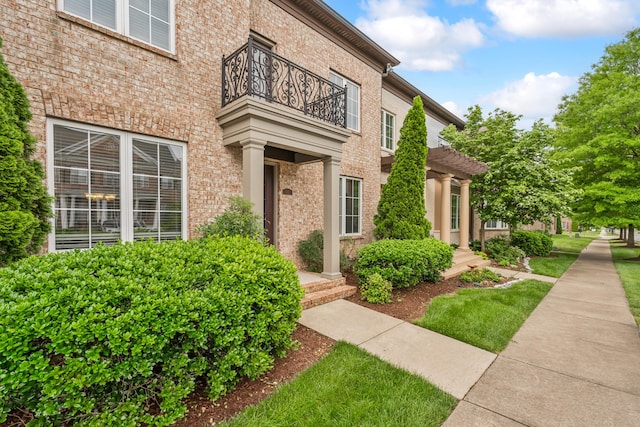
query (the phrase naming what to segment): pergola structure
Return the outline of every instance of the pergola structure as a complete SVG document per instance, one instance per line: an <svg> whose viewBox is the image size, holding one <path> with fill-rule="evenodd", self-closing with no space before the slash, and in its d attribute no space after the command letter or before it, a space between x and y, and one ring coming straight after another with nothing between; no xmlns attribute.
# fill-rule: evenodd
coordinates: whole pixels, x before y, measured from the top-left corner
<svg viewBox="0 0 640 427"><path fill-rule="evenodd" d="M470 221L469 196L469 187L473 176L489 171L487 165L461 153L448 146L441 146L433 148L429 148L427 156L426 179L435 179L441 182L440 213L440 240L451 244L451 181L455 178L460 184L460 240L459 249L468 250ZM389 173L395 157L391 155L381 157L381 171Z"/></svg>

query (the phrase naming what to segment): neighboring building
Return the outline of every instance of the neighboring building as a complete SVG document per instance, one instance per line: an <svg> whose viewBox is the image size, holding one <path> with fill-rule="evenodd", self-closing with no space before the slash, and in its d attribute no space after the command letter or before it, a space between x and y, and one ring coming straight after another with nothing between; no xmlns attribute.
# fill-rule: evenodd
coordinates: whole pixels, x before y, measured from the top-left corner
<svg viewBox="0 0 640 427"><path fill-rule="evenodd" d="M359 245L370 242L381 183L381 140L383 154L391 154L410 99L418 93L425 101L430 145L427 205L435 236L447 241L464 241L469 180L480 164L438 144L437 135L448 122L462 128L463 122L388 69L399 61L319 0L197 0L139 2L131 0L51 0L47 1L9 0L0 17L4 59L29 96L33 118L29 126L38 141L36 157L46 164L47 186L55 199L55 222L48 241L48 251L93 247L99 241L110 243L149 237L162 240L193 237L198 226L212 219L226 208L229 196L241 194L254 203L256 212L264 215L271 242L288 258L299 263L295 246L313 230L324 229L325 245L324 277L339 278L339 238L349 236ZM380 124L382 110L386 126L383 139Z"/></svg>

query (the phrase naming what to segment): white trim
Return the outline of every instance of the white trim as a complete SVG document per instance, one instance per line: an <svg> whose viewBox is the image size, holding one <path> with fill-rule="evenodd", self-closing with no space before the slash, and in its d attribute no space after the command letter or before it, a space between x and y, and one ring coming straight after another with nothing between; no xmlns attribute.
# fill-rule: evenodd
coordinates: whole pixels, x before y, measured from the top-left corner
<svg viewBox="0 0 640 427"><path fill-rule="evenodd" d="M508 224L505 223L501 220L489 220L492 221L496 221L496 226L494 227L489 227L488 224L489 221L486 221L485 224L485 230L504 230L509 228Z"/></svg>
<svg viewBox="0 0 640 427"><path fill-rule="evenodd" d="M381 139L380 143L382 150L387 151L392 153L395 152L396 144L395 138L396 122L396 115L382 108L381 113ZM387 128L386 120L387 116L391 117L393 120L391 131L391 148L386 146L387 138L386 130Z"/></svg>
<svg viewBox="0 0 640 427"><path fill-rule="evenodd" d="M363 179L341 175L339 178L339 234L341 237L346 236L358 236L362 235L362 220L363 214L362 210L363 202ZM351 181L355 181L359 183L358 210L358 231L355 233L345 233L346 225L346 217L345 213L346 209L346 184L348 180Z"/></svg>
<svg viewBox="0 0 640 427"><path fill-rule="evenodd" d="M461 220L460 213L461 215L460 203L461 199L460 194L452 193L451 196L451 206L452 210L451 214L451 231L459 231L460 229L460 218ZM454 220L453 209L455 206L457 213L456 217L457 219L457 227L453 227L453 218ZM454 202L455 199L455 204Z"/></svg>
<svg viewBox="0 0 640 427"><path fill-rule="evenodd" d="M346 101L347 115L347 122L346 124L347 128L355 132L360 132L361 126L361 86L338 73L330 70L329 76L331 82L333 77L335 80L339 79L343 82L337 84L343 87L347 85L347 97ZM355 114L357 118L357 127L355 128L349 127L348 122L349 111L348 107L349 103L349 96L350 92L348 86L351 85L356 87L358 91L357 102L357 110Z"/></svg>

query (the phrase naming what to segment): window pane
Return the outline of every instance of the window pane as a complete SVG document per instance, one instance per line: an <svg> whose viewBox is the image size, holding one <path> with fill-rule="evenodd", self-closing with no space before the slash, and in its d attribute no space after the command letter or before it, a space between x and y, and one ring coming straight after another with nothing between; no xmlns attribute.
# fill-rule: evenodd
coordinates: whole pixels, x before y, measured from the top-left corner
<svg viewBox="0 0 640 427"><path fill-rule="evenodd" d="M146 13L149 13L150 9L149 8L149 0L129 0L129 2L130 6L138 9ZM153 0L153 2L159 1L157 0Z"/></svg>
<svg viewBox="0 0 640 427"><path fill-rule="evenodd" d="M166 177L171 177L180 178L182 169L182 158L183 156L182 147L171 145L159 145L160 171L160 175Z"/></svg>
<svg viewBox="0 0 640 427"><path fill-rule="evenodd" d="M64 250L89 247L89 231L88 210L56 210L55 250Z"/></svg>
<svg viewBox="0 0 640 427"><path fill-rule="evenodd" d="M119 139L117 136L99 133L91 133L90 138L91 142L90 146L91 154L91 169L94 170L115 171L119 171L120 152L119 151Z"/></svg>
<svg viewBox="0 0 640 427"><path fill-rule="evenodd" d="M59 166L74 167L88 169L88 145L89 133L86 131L60 126L54 126L54 165Z"/></svg>
<svg viewBox="0 0 640 427"><path fill-rule="evenodd" d="M65 0L64 5L64 9L68 12L79 16L89 20L91 19L91 4L90 0Z"/></svg>
<svg viewBox="0 0 640 427"><path fill-rule="evenodd" d="M92 21L105 26L112 29L116 29L116 0L92 0Z"/></svg>
<svg viewBox="0 0 640 427"><path fill-rule="evenodd" d="M161 220L160 221L161 227L160 236L160 240L175 240L181 237L181 232L182 216L180 212L161 212L160 215Z"/></svg>
<svg viewBox="0 0 640 427"><path fill-rule="evenodd" d="M134 213L134 238L135 240L152 238L159 241L158 229L159 219L159 215L157 211L136 211Z"/></svg>
<svg viewBox="0 0 640 427"><path fill-rule="evenodd" d="M149 143L133 139L133 170L134 174L143 174L157 176L158 174L158 145L154 143Z"/></svg>
<svg viewBox="0 0 640 427"><path fill-rule="evenodd" d="M151 18L151 30L150 43L153 45L166 50L170 50L170 26L167 22L159 20L155 18Z"/></svg>
<svg viewBox="0 0 640 427"><path fill-rule="evenodd" d="M170 0L153 0L151 3L151 15L156 18L164 21L168 23L170 16Z"/></svg>
<svg viewBox="0 0 640 427"><path fill-rule="evenodd" d="M129 32L131 36L138 39L146 42L150 42L150 20L149 15L131 7L130 6L129 13Z"/></svg>
<svg viewBox="0 0 640 427"><path fill-rule="evenodd" d="M160 197L161 207L160 209L164 211L182 211L181 184L181 180L175 180L163 178L161 182ZM163 183L167 188L163 188Z"/></svg>

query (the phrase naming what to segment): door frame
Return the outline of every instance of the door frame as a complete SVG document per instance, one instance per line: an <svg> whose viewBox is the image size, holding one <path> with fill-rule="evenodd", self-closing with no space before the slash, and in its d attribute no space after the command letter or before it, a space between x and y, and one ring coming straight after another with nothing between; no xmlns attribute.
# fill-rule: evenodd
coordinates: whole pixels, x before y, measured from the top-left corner
<svg viewBox="0 0 640 427"><path fill-rule="evenodd" d="M278 197L278 164L271 162L264 162L264 188L263 192L264 196L264 222L263 224L265 228L267 237L269 243L277 247L278 239L278 206L279 202Z"/></svg>

